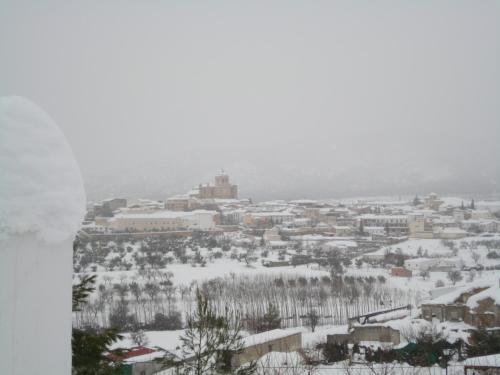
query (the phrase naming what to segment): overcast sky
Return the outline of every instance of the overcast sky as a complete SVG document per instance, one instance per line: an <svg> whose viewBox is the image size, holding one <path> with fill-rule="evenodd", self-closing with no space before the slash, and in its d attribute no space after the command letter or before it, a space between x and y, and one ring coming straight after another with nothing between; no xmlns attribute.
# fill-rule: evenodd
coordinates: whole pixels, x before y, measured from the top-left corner
<svg viewBox="0 0 500 375"><path fill-rule="evenodd" d="M16 94L28 97L49 112L67 135L81 168L90 200L114 195L163 197L183 192L199 182L206 182L221 168L225 168L239 185L242 195L257 198L321 198L365 194L422 194L434 189L439 193L497 193L500 173L500 1L234 1L19 1L0 0L0 95Z"/></svg>

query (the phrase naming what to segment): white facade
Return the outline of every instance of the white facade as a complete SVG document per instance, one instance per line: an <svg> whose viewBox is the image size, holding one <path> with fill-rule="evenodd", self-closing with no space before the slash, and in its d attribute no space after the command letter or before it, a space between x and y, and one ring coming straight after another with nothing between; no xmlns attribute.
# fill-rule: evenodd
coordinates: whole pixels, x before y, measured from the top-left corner
<svg viewBox="0 0 500 375"><path fill-rule="evenodd" d="M461 269L463 266L463 261L458 258L418 258L412 259L405 260L404 265L407 269L414 271L427 271L443 269Z"/></svg>
<svg viewBox="0 0 500 375"><path fill-rule="evenodd" d="M266 244L269 244L270 242L281 241L281 236L279 233L279 229L276 227L264 231L263 238Z"/></svg>
<svg viewBox="0 0 500 375"><path fill-rule="evenodd" d="M384 236L386 233L385 228L383 227L364 227L364 232L370 235L380 236Z"/></svg>
<svg viewBox="0 0 500 375"><path fill-rule="evenodd" d="M470 219L474 220L485 219L491 219L493 218L491 212L487 210L471 210L470 213Z"/></svg>
<svg viewBox="0 0 500 375"><path fill-rule="evenodd" d="M188 230L211 230L215 229L215 218L218 213L214 211L198 210L185 212L161 210L141 213L120 213L107 221L107 225L114 230L119 232L124 231L165 231Z"/></svg>
<svg viewBox="0 0 500 375"><path fill-rule="evenodd" d="M474 231L483 232L487 232L491 233L498 232L500 228L500 222L493 220L465 220L460 224L464 230L474 232Z"/></svg>
<svg viewBox="0 0 500 375"><path fill-rule="evenodd" d="M436 263L436 259L421 258L418 258L414 259L409 259L404 261L404 267L412 271L427 271L432 268L432 266Z"/></svg>
<svg viewBox="0 0 500 375"><path fill-rule="evenodd" d="M455 227L451 227L449 228L443 228L445 229L438 228L434 230L434 234L435 238L448 239L458 239L463 238L467 236L467 232L464 230L460 228Z"/></svg>

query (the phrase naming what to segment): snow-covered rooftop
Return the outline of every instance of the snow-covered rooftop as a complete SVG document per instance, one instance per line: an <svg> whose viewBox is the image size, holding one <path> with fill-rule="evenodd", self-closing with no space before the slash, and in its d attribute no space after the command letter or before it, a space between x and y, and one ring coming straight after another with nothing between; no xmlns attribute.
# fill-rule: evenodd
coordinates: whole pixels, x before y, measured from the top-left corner
<svg viewBox="0 0 500 375"><path fill-rule="evenodd" d="M489 298L489 299L493 300L494 304L500 305L500 286L498 285L494 285L487 289L470 297L467 302L467 305L472 308L473 308L477 307L479 302Z"/></svg>
<svg viewBox="0 0 500 375"><path fill-rule="evenodd" d="M449 304L453 303L464 293L470 293L476 289L487 288L491 287L491 283L485 282L473 282L458 288L436 298L432 300L427 300L422 303L435 304ZM469 301L471 297L470 296Z"/></svg>
<svg viewBox="0 0 500 375"><path fill-rule="evenodd" d="M368 214L364 214L359 216L361 217L359 218L366 219L370 219L389 220L394 220L398 219L399 220L403 220L407 219L407 216L405 215L384 215Z"/></svg>
<svg viewBox="0 0 500 375"><path fill-rule="evenodd" d="M172 218L172 219L176 218L191 217L200 214L210 214L214 215L217 213L214 211L202 210L186 211L188 212L178 211L160 210L162 211L156 211L144 213L128 213L130 212L116 214L114 218L139 219L153 219Z"/></svg>
<svg viewBox="0 0 500 375"><path fill-rule="evenodd" d="M125 363L133 363L150 362L156 360L160 358L165 357L166 353L167 352L160 350L158 350L153 352L141 355L131 357L124 360Z"/></svg>
<svg viewBox="0 0 500 375"><path fill-rule="evenodd" d="M317 204L318 202L317 200L305 199L301 199L297 200L293 200L289 202L292 204Z"/></svg>
<svg viewBox="0 0 500 375"><path fill-rule="evenodd" d="M243 338L243 347L248 347L279 339L300 333L302 332L299 330L292 330L274 329L272 330L253 335Z"/></svg>
<svg viewBox="0 0 500 375"><path fill-rule="evenodd" d="M439 231L442 233L449 234L464 234L468 233L464 230L460 228L454 227L447 227L449 228L445 228Z"/></svg>
<svg viewBox="0 0 500 375"><path fill-rule="evenodd" d="M487 356L472 357L465 360L464 365L467 366L481 366L496 367L500 367L500 352L499 354L485 355Z"/></svg>
<svg viewBox="0 0 500 375"><path fill-rule="evenodd" d="M340 247L344 248L348 247L355 248L357 247L357 243L355 241L339 240L334 240L325 243L325 246L332 247Z"/></svg>

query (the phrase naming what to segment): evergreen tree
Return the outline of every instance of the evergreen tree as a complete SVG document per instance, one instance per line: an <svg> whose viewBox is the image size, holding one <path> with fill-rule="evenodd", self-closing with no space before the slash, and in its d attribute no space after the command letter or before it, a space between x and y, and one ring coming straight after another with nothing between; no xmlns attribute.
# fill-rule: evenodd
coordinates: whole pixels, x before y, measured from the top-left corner
<svg viewBox="0 0 500 375"><path fill-rule="evenodd" d="M421 204L421 200L419 198L417 194L413 200L413 205L416 206L420 205Z"/></svg>
<svg viewBox="0 0 500 375"><path fill-rule="evenodd" d="M500 353L500 332L496 331L487 331L484 329L480 329L472 332L471 334L468 345L466 345L466 352L468 357L480 356L498 353Z"/></svg>
<svg viewBox="0 0 500 375"><path fill-rule="evenodd" d="M109 351L109 346L118 340L122 338L115 329L109 329L101 331L85 330L73 328L72 337L72 375L114 375L121 365L112 361L103 354ZM80 311L80 306L86 303L88 296L94 291L95 275L83 278L79 284L73 286L73 302L72 300L73 311ZM117 350L117 354L121 353Z"/></svg>
<svg viewBox="0 0 500 375"><path fill-rule="evenodd" d="M352 350L353 354L356 353L354 354L359 354L360 352L359 344L358 343L354 343L353 346Z"/></svg>
<svg viewBox="0 0 500 375"><path fill-rule="evenodd" d="M326 361L329 363L342 361L348 358L349 354L348 347L347 343L328 343L323 346L322 350L322 354ZM358 351L359 353L359 346Z"/></svg>
<svg viewBox="0 0 500 375"><path fill-rule="evenodd" d="M225 374L248 375L255 373L256 369L255 362L236 370L232 368L232 356L239 353L243 350L243 340L242 342L240 319L235 319L235 324L231 328L229 312L226 308L225 315L218 315L212 307L207 297L197 290L196 295L196 309L187 319L187 327L184 334L181 338L181 345L182 357L170 353L163 359L163 363L168 367L172 366L176 367L179 373L186 375L206 375Z"/></svg>
<svg viewBox="0 0 500 375"><path fill-rule="evenodd" d="M269 304L267 311L258 322L256 328L257 332L262 332L280 328L281 326L281 318L278 310L273 304Z"/></svg>

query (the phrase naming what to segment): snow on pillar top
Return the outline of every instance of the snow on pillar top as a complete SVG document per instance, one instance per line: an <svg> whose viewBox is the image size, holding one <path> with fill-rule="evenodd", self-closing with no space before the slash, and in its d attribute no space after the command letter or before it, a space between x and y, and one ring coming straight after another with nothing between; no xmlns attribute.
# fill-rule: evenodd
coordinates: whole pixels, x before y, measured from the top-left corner
<svg viewBox="0 0 500 375"><path fill-rule="evenodd" d="M82 178L72 151L64 135L47 113L32 102L22 97L12 96L8 97L0 97L0 240L5 239L14 234L20 235L34 232L38 239L50 243L61 242L74 236L79 228L85 212L85 195Z"/></svg>

